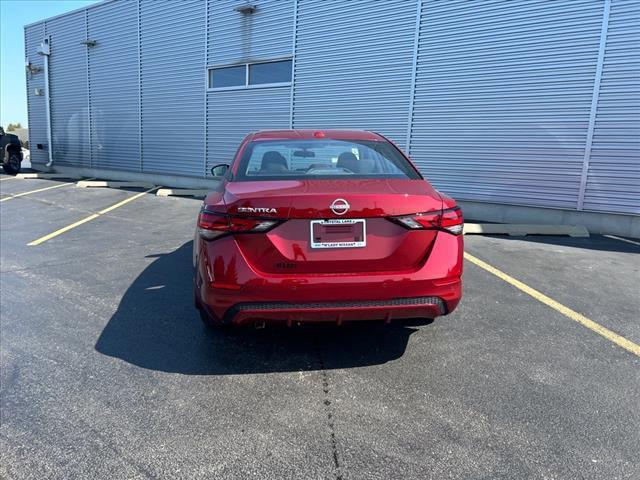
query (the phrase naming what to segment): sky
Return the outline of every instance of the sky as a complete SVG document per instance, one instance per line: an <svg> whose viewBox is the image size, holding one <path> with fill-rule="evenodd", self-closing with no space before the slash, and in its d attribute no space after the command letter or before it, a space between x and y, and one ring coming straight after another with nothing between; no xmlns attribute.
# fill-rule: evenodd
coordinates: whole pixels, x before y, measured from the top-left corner
<svg viewBox="0 0 640 480"><path fill-rule="evenodd" d="M24 42L24 25L98 2L100 0L0 0L0 125L6 128L9 123L21 123L24 128L28 125L27 115L26 80Z"/></svg>

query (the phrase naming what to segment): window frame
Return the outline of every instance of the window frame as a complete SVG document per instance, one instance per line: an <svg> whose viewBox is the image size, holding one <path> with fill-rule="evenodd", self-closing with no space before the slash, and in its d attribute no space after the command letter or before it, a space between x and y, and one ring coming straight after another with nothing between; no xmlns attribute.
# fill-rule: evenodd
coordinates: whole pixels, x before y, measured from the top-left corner
<svg viewBox="0 0 640 480"><path fill-rule="evenodd" d="M292 78L284 82L279 82L255 84L249 84L249 79L250 65L273 63L287 61L291 61L291 67L292 77L294 73L293 70L294 64L293 57L289 56L288 57L270 58L271 59L229 63L225 64L208 65L206 68L206 91L221 91L244 90L280 87L290 87L292 84ZM244 84L242 85L215 87L211 87L211 71L217 69L232 67L237 67L239 66L243 66L245 70L245 75Z"/></svg>

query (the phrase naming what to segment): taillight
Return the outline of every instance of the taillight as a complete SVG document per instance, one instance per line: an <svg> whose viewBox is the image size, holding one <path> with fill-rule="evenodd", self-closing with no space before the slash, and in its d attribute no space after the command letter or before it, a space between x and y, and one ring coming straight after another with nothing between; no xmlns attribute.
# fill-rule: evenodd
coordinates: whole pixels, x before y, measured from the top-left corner
<svg viewBox="0 0 640 480"><path fill-rule="evenodd" d="M440 227L445 230L446 230L455 235L459 235L463 233L464 221L461 209L459 207L456 207L443 211L441 216Z"/></svg>
<svg viewBox="0 0 640 480"><path fill-rule="evenodd" d="M198 230L201 237L206 240L211 240L227 234L261 232L266 232L281 222L277 220L231 216L223 213L215 212L204 209L200 213L198 219Z"/></svg>
<svg viewBox="0 0 640 480"><path fill-rule="evenodd" d="M462 213L459 207L455 207L437 213L433 212L396 217L391 217L388 219L407 228L416 230L421 229L432 229L443 230L456 235L460 235L463 231L463 218Z"/></svg>
<svg viewBox="0 0 640 480"><path fill-rule="evenodd" d="M213 212L209 212L204 210L200 212L198 219L198 230L201 237L207 240L211 240L227 233L229 228L227 217L223 215Z"/></svg>

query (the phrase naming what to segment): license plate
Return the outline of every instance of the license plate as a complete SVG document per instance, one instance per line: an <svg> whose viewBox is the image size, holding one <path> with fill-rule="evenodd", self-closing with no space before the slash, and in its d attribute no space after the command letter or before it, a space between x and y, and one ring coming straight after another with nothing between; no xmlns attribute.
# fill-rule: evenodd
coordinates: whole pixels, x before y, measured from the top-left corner
<svg viewBox="0 0 640 480"><path fill-rule="evenodd" d="M312 220L310 223L311 247L315 249L326 248L353 248L366 246L366 224L364 219L332 219L328 220Z"/></svg>

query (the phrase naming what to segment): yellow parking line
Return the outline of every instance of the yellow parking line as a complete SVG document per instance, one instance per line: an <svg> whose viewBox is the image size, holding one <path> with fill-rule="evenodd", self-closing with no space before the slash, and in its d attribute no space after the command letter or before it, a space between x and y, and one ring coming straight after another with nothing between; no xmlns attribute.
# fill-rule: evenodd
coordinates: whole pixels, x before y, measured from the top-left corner
<svg viewBox="0 0 640 480"><path fill-rule="evenodd" d="M135 195L113 205L104 209L99 211L98 214L100 215L104 214L121 207L122 206L146 194L155 191L160 187L154 187L150 189Z"/></svg>
<svg viewBox="0 0 640 480"><path fill-rule="evenodd" d="M2 202L16 198L35 193L49 190L59 188L70 185L74 184L72 183L62 183L64 184L59 184L52 186L47 187L34 190L7 196L7 197L0 199L0 202Z"/></svg>
<svg viewBox="0 0 640 480"><path fill-rule="evenodd" d="M64 233L107 213L123 206L141 197L146 194L156 190L160 187L154 187L154 188L144 191L115 204L87 217L67 226L53 232L27 244L29 246L36 246L41 244Z"/></svg>
<svg viewBox="0 0 640 480"><path fill-rule="evenodd" d="M470 254L465 252L464 257L469 261L513 286L544 304L554 309L570 319L575 321L628 351L640 357L640 345L629 340L556 301L540 292Z"/></svg>

